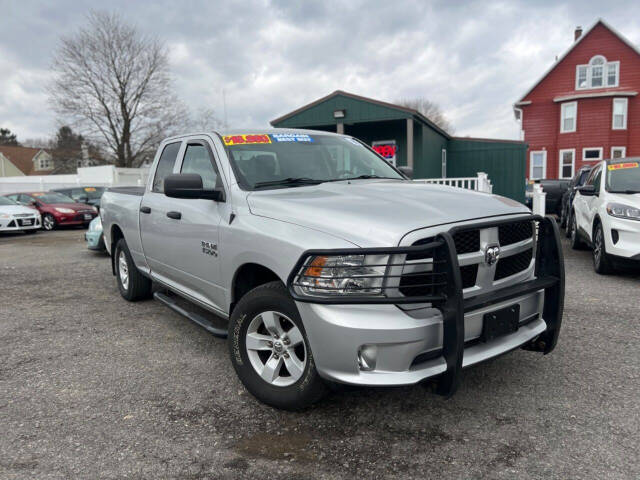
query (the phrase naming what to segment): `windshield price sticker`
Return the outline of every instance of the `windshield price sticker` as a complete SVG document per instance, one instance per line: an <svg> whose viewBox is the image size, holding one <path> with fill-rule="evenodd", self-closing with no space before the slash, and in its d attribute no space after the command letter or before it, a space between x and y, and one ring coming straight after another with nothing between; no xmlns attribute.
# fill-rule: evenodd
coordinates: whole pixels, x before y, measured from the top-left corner
<svg viewBox="0 0 640 480"><path fill-rule="evenodd" d="M223 141L226 146L240 145L251 144L268 144L272 143L269 135L265 134L248 134L246 135L231 135L223 137Z"/></svg>
<svg viewBox="0 0 640 480"><path fill-rule="evenodd" d="M638 168L639 166L638 162L629 162L625 163L621 163L613 164L608 165L608 170L618 170L623 169Z"/></svg>
<svg viewBox="0 0 640 480"><path fill-rule="evenodd" d="M92 187L85 187L84 190L86 192L95 192L96 190L96 188Z"/></svg>
<svg viewBox="0 0 640 480"><path fill-rule="evenodd" d="M286 133L280 133L276 134L271 134L272 139L276 142L314 142L313 138L306 134Z"/></svg>

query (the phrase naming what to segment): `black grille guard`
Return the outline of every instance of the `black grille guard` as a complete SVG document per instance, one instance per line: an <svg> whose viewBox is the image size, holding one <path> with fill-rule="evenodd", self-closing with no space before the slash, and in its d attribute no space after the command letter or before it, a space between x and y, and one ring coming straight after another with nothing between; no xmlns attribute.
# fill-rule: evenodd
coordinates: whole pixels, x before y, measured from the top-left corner
<svg viewBox="0 0 640 480"><path fill-rule="evenodd" d="M320 250L309 250L303 253L288 278L287 287L295 301L325 304L390 304L429 303L441 311L443 318L443 356L446 362L446 370L438 379L437 393L449 397L458 389L462 367L464 345L464 313L541 290L545 291L542 315L548 328L533 342L527 344L524 348L546 354L552 351L556 346L561 326L564 302L565 279L563 255L558 226L553 217L530 216L496 220L455 227L436 236L433 242L421 246L382 248L363 248ZM537 223L537 235L534 279L467 299L463 298L462 282L453 235L461 230L489 228L527 219ZM312 296L299 294L295 289L301 287L299 279L305 276L311 257L322 255L330 256L341 255L389 255L390 261L382 282L401 275L393 275L393 267L405 264L393 261L394 255L431 255L433 267L431 283L417 286L430 290L424 295L407 297L393 294L397 287L381 287L388 292L383 295L354 294L337 296L319 294Z"/></svg>

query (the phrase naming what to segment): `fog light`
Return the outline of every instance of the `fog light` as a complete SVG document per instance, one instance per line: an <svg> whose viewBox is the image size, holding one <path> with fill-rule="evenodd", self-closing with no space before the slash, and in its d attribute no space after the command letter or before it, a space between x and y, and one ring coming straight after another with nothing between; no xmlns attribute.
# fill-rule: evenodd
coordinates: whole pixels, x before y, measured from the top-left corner
<svg viewBox="0 0 640 480"><path fill-rule="evenodd" d="M369 371L374 370L376 366L377 356L377 345L364 345L359 348L358 353L358 365L361 371Z"/></svg>

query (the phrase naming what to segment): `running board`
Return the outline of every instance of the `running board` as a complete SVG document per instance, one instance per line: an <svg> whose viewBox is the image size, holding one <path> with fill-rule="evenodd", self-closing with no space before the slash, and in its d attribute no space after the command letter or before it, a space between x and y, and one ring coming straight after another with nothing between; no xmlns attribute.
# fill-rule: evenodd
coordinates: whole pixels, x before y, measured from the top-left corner
<svg viewBox="0 0 640 480"><path fill-rule="evenodd" d="M216 327L212 324L212 322L203 316L193 312L188 311L179 305L177 303L173 298L161 292L156 291L153 295L155 299L156 299L163 303L177 313L187 318L202 327L214 336L221 338L227 338L229 330Z"/></svg>

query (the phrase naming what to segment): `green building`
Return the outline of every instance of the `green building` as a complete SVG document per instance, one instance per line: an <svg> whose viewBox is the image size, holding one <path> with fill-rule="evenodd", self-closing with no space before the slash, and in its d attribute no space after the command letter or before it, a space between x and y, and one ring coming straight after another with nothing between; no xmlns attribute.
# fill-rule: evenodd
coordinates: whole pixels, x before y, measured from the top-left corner
<svg viewBox="0 0 640 480"><path fill-rule="evenodd" d="M526 143L518 141L482 139L451 136L419 112L413 109L360 96L339 90L271 121L273 127L314 129L342 133L356 137L370 145L390 162L398 166L407 166L413 168L414 178L475 177L478 172L486 172L493 186L493 192L524 202L526 159Z"/></svg>

